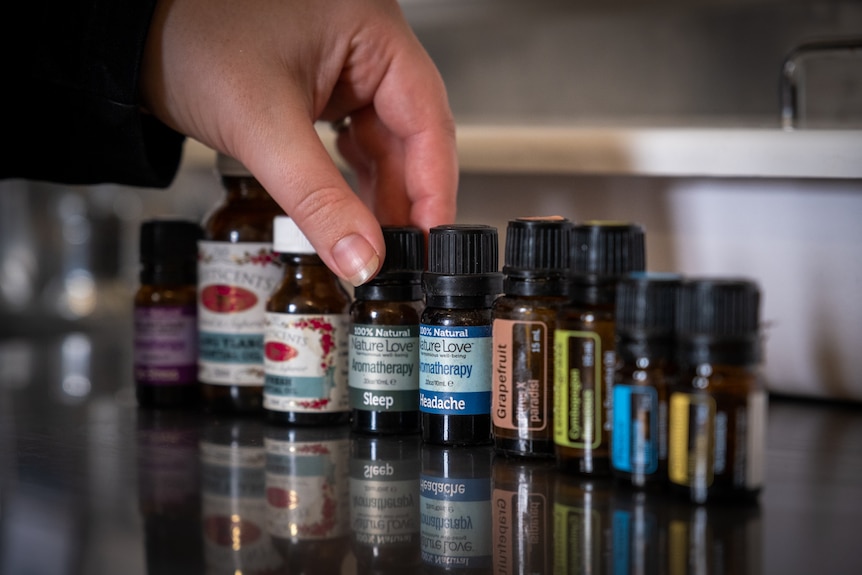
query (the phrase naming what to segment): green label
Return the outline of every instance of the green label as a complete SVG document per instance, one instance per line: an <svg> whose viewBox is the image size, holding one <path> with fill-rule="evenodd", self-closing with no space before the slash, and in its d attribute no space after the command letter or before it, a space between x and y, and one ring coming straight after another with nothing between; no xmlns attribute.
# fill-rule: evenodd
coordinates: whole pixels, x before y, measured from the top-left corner
<svg viewBox="0 0 862 575"><path fill-rule="evenodd" d="M602 370L602 348L600 335L592 332L571 331L557 329L555 333L554 439L556 444L566 447L579 448L598 448L602 440L603 409Z"/></svg>

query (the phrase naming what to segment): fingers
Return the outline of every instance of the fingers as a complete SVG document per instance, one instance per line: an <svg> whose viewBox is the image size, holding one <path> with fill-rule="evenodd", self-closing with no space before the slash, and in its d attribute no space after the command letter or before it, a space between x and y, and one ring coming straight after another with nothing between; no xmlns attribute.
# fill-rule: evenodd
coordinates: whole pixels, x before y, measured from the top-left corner
<svg viewBox="0 0 862 575"><path fill-rule="evenodd" d="M385 246L377 219L349 187L340 174L307 117L287 110L274 109L273 113L279 122L265 122L250 132L256 134L254 138L246 141L238 149L237 155L306 235L325 264L343 279L356 286L366 282L377 272L385 254Z"/></svg>

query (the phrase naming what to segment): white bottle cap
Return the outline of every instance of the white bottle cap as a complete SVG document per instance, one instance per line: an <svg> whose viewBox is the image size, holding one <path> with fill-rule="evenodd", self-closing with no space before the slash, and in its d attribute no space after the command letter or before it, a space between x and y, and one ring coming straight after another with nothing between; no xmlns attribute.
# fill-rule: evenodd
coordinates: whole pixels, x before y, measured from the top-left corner
<svg viewBox="0 0 862 575"><path fill-rule="evenodd" d="M314 254L317 252L303 233L292 219L288 216L275 216L273 223L273 251L277 253L310 254Z"/></svg>

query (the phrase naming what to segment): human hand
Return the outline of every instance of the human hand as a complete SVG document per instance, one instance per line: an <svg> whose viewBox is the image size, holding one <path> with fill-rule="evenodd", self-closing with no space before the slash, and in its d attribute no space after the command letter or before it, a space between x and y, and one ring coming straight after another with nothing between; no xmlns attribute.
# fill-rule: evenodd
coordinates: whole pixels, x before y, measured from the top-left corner
<svg viewBox="0 0 862 575"><path fill-rule="evenodd" d="M396 0L159 0L148 37L141 72L141 94L144 107L168 126L241 161L298 224L329 268L355 286L365 282L377 272L385 251L380 224L415 225L423 229L454 221L458 177L454 125L440 75L404 19ZM334 122L350 117L345 129L339 131L337 145L345 159L357 172L360 197L349 188L320 141L313 124L318 120Z"/></svg>

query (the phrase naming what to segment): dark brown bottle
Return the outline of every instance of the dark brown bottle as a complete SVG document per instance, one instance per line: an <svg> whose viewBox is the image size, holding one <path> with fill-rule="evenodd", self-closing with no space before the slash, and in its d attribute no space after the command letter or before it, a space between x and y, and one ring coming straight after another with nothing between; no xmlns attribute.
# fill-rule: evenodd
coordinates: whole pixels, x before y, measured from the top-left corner
<svg viewBox="0 0 862 575"><path fill-rule="evenodd" d="M140 229L140 285L134 296L134 366L137 400L142 407L179 407L197 405L200 399L197 369L197 242L201 235L201 229L196 223L178 220L152 220L143 223Z"/></svg>
<svg viewBox="0 0 862 575"><path fill-rule="evenodd" d="M759 313L760 291L755 283L742 279L722 278L718 279L692 279L683 283L678 302L676 325L677 336L676 359L679 366L679 376L671 388L669 411L669 453L668 472L671 488L699 504L715 499L734 500L754 500L763 486L767 411L767 395L759 373L760 352Z"/></svg>
<svg viewBox="0 0 862 575"><path fill-rule="evenodd" d="M217 167L227 195L204 220L204 238L199 244L199 262L198 272L199 377L205 406L210 410L230 412L258 412L262 409L263 369L263 332L264 308L267 298L281 278L281 264L272 251L272 224L274 216L283 214L282 209L245 167L234 159L220 154L217 160Z"/></svg>
<svg viewBox="0 0 862 575"><path fill-rule="evenodd" d="M419 228L401 227L383 227L383 233L386 244L386 257L377 276L354 290L355 300L350 308L351 322L350 328L348 380L352 413L351 428L358 432L387 434L419 432L419 323L424 304L421 277L424 266L424 236Z"/></svg>
<svg viewBox="0 0 862 575"><path fill-rule="evenodd" d="M502 276L498 271L497 228L480 225L449 225L432 228L429 236L428 271L423 275L426 297L426 307L422 315L420 329L420 405L423 441L451 445L477 445L491 442L491 382L492 304L502 289Z"/></svg>
<svg viewBox="0 0 862 575"><path fill-rule="evenodd" d="M611 559L614 546L611 518L611 500L613 492L613 484L611 478L580 476L557 474L554 488L553 551L553 573L607 573L614 572L611 568Z"/></svg>
<svg viewBox="0 0 862 575"><path fill-rule="evenodd" d="M613 430L611 438L611 463L614 476L626 483L639 488L648 486L665 487L667 480L668 439L668 396L674 373L674 343L676 302L681 276L675 274L633 273L620 280L617 287L616 310L616 363L613 392Z"/></svg>
<svg viewBox="0 0 862 575"><path fill-rule="evenodd" d="M348 338L350 297L335 274L325 265L294 221L287 216L277 216L274 222L274 248L283 263L283 278L267 301L264 328L264 408L270 421L302 425L334 425L348 422L350 414L347 379Z"/></svg>
<svg viewBox="0 0 862 575"><path fill-rule="evenodd" d="M554 331L559 310L567 300L566 294L568 286L566 276L569 266L569 237L572 223L561 217L546 218L522 218L508 222L504 267L503 294L493 305L493 353L492 412L494 443L497 451L509 455L554 458L552 411L553 403Z"/></svg>
<svg viewBox="0 0 862 575"><path fill-rule="evenodd" d="M610 222L590 222L574 226L570 247L572 251L571 300L560 311L555 333L554 437L558 462L562 468L585 474L610 474L610 443L612 419L612 394L615 360L614 319L616 282L626 273L645 269L644 237L642 229L634 224Z"/></svg>

